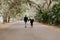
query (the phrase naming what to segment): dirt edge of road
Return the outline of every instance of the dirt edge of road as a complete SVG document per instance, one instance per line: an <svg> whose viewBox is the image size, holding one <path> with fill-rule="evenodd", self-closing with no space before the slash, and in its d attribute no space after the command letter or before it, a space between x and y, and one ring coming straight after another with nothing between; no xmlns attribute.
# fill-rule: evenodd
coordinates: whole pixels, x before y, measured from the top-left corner
<svg viewBox="0 0 60 40"><path fill-rule="evenodd" d="M12 22L8 23L4 23L6 24L0 23L0 30L3 29L5 29L16 23L17 22Z"/></svg>
<svg viewBox="0 0 60 40"><path fill-rule="evenodd" d="M55 31L60 31L60 28L56 26L49 25L47 24L39 23L38 24L43 26L41 27L47 27L48 29L57 30Z"/></svg>

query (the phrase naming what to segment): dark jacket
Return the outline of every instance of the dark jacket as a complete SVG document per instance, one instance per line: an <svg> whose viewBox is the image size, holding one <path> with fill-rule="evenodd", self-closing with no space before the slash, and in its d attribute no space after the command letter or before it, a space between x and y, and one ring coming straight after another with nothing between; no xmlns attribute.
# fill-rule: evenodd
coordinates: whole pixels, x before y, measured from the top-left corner
<svg viewBox="0 0 60 40"><path fill-rule="evenodd" d="M30 23L33 23L34 21L34 19L30 19Z"/></svg>
<svg viewBox="0 0 60 40"><path fill-rule="evenodd" d="M24 17L24 21L27 22L28 21L28 17Z"/></svg>

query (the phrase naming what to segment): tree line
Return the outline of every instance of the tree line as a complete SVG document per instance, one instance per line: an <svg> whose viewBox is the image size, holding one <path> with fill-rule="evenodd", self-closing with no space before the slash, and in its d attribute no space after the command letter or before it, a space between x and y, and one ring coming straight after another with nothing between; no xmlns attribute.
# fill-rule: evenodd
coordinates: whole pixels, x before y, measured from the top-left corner
<svg viewBox="0 0 60 40"><path fill-rule="evenodd" d="M41 3L38 4L33 1L29 0L0 0L0 11L1 9L0 13L3 18L3 23L5 23L10 22L10 18L15 18L17 16L21 16L23 12L24 12L29 8L25 6L35 7L34 8L36 9L35 13L36 11L35 19L36 21L49 24L54 25L60 25L60 7L59 3L60 5L60 0L44 0L44 3L40 4Z"/></svg>
<svg viewBox="0 0 60 40"><path fill-rule="evenodd" d="M46 1L47 5L47 6L46 10L45 8L40 8L40 9L37 13L35 17L36 21L49 24L52 25L60 25L60 1L58 0L50 0L48 3L47 0ZM55 3L52 7L51 5L54 1ZM44 7L45 6L45 2L43 6Z"/></svg>
<svg viewBox="0 0 60 40"><path fill-rule="evenodd" d="M27 7L24 5L27 4L27 0L0 0L0 13L3 18L3 23L5 23L10 22L10 18L15 18L16 16L20 16L25 10L26 12Z"/></svg>

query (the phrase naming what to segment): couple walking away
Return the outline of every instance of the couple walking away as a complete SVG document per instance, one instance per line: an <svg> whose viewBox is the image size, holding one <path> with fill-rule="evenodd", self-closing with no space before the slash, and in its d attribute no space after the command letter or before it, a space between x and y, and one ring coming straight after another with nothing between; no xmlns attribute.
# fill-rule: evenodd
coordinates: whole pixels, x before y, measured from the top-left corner
<svg viewBox="0 0 60 40"><path fill-rule="evenodd" d="M28 19L29 18L25 15L24 20L25 24L25 28L28 26L26 24L28 20L30 21L30 24L32 28L33 26L34 19Z"/></svg>

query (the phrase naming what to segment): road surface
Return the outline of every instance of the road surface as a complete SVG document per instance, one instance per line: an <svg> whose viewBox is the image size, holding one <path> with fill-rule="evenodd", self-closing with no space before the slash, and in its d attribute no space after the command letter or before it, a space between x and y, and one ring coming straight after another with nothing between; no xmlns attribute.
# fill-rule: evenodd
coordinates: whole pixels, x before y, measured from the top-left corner
<svg viewBox="0 0 60 40"><path fill-rule="evenodd" d="M25 22L18 22L14 24L3 30L0 30L0 40L60 40L60 31L54 30L52 29L48 29L50 28L44 26L37 23L34 23L34 27L32 28L31 28L29 23L27 23L27 28L23 27L25 26L24 23Z"/></svg>

